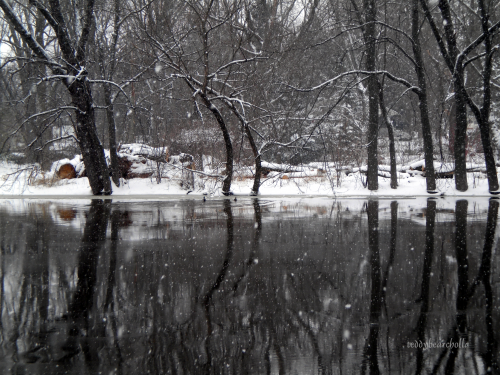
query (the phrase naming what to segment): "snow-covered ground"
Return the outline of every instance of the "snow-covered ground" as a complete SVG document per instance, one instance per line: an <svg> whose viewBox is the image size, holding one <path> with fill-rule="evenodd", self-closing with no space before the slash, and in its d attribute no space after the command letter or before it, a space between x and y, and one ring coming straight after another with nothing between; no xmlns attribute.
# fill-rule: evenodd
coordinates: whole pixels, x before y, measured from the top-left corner
<svg viewBox="0 0 500 375"><path fill-rule="evenodd" d="M282 196L312 196L351 197L359 198L366 197L406 197L433 196L426 191L425 178L418 174L400 173L398 189L391 189L389 178L379 177L379 191L370 191L362 184L367 178L359 172L349 174L339 173L339 179L336 173L318 173L310 168L304 171L285 173L271 172L267 177L263 177L260 192L261 197ZM44 174L28 168L22 170L18 165L0 162L0 197L12 196L27 197L40 196L57 198L92 195L87 178L63 179L54 178L53 170ZM113 186L113 196L152 198L185 195L192 190L188 195L198 196L203 194L211 197L221 196L221 182L209 177L195 174L195 189L182 187L182 171L177 170L177 175L172 171L169 177L163 177L159 184L155 177L124 180L120 187ZM468 173L469 189L465 192L459 192L455 188L453 179L437 179L437 195L454 196L490 196L484 172ZM236 174L233 179L232 190L236 196L249 196L253 181L250 175Z"/></svg>

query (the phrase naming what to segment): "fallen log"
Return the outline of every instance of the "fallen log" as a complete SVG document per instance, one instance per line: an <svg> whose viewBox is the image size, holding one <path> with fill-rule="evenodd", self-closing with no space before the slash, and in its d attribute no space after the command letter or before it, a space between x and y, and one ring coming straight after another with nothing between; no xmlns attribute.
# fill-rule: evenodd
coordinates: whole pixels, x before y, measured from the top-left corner
<svg viewBox="0 0 500 375"><path fill-rule="evenodd" d="M76 178L77 174L75 169L73 165L69 163L68 163L61 165L57 171L57 177L61 179L71 179Z"/></svg>

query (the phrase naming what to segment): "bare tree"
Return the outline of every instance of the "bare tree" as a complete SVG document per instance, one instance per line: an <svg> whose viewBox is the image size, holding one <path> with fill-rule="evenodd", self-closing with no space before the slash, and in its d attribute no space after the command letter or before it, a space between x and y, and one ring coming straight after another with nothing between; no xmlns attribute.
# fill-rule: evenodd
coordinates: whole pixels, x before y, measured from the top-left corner
<svg viewBox="0 0 500 375"><path fill-rule="evenodd" d="M70 35L59 0L48 0L48 7L36 0L32 2L50 25L54 31L62 56L60 63L33 38L20 19L6 0L0 0L0 7L8 21L34 54L36 60L44 64L52 71L53 75L44 78L48 80L58 80L66 87L71 98L76 115L77 123L74 130L80 147L91 189L94 195L111 194L112 190L103 148L96 133L94 113L94 102L86 68L86 52L91 30L94 11L94 0L88 0L83 9L83 15L81 33L77 36Z"/></svg>
<svg viewBox="0 0 500 375"><path fill-rule="evenodd" d="M424 144L425 166L426 174L427 192L436 192L436 186L434 166L433 147L433 143L429 115L426 78L419 34L420 23L419 20L419 12L417 0L412 0L412 41L413 53L415 60L415 71L417 76L419 89L417 93L419 100L420 118L422 126L422 132Z"/></svg>
<svg viewBox="0 0 500 375"><path fill-rule="evenodd" d="M367 147L368 156L367 171L367 182L369 190L378 190L378 130L379 98L378 81L376 75L371 75L368 79L368 89L369 105ZM376 25L375 23L377 10L375 0L363 0L364 22L364 35L366 46L366 71L371 72L376 71Z"/></svg>
<svg viewBox="0 0 500 375"><path fill-rule="evenodd" d="M457 29L454 25L453 12L452 6L448 0L440 0L438 4L443 25L444 33L439 29L426 0L420 0L421 4L439 47L442 56L453 78L456 124L454 152L455 156L455 178L457 190L464 191L468 190L466 171L466 143L467 121L467 105L471 108L479 126L484 154L490 193L497 193L499 186L491 141L489 120L491 108L491 77L493 56L495 52L492 43L492 38L498 31L500 27L500 20L491 25L489 8L483 0L478 2L481 18L481 32L473 42L461 48L459 44ZM465 79L466 68L473 60L484 58L482 77L483 79L482 90L483 102L481 107L475 104L466 88ZM485 51L471 58L468 56L482 44L484 44Z"/></svg>

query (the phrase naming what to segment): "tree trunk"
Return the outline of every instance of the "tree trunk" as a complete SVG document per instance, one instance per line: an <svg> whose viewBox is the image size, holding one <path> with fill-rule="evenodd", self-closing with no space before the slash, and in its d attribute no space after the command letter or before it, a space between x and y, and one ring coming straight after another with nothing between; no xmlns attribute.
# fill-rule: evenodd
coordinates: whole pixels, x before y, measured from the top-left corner
<svg viewBox="0 0 500 375"><path fill-rule="evenodd" d="M467 133L466 135L467 127L467 107L466 100L461 89L461 86L459 82L459 76L463 77L463 70L461 69L455 73L454 81L455 97L455 114L456 118L455 137L454 148L455 170L455 186L458 191L467 191L468 187L466 169L466 151Z"/></svg>
<svg viewBox="0 0 500 375"><path fill-rule="evenodd" d="M483 148L490 192L498 192L499 186L493 150L491 142L490 127L491 93L491 78L493 65L492 62L494 52L492 44L492 36L489 30L489 13L483 0L479 0L478 4L480 8L483 34L486 36L484 41L485 51L485 59L483 71L483 104L480 112L476 108L472 108L479 126Z"/></svg>
<svg viewBox="0 0 500 375"><path fill-rule="evenodd" d="M368 121L367 154L368 159L367 172L367 184L369 190L378 190L378 106L378 82L377 77L373 74L368 79L369 113ZM366 71L375 71L376 56L375 23L376 15L375 0L364 0L365 16L365 36L366 50Z"/></svg>
<svg viewBox="0 0 500 375"><path fill-rule="evenodd" d="M225 146L226 150L226 176L223 182L222 191L223 195L231 195L230 189L232 180L233 170L233 149L231 140L229 132L223 117L218 108L213 105L205 94L199 92L199 94L202 99L204 104L212 113L216 119L222 132Z"/></svg>
<svg viewBox="0 0 500 375"><path fill-rule="evenodd" d="M77 43L70 39L60 5L58 0L49 1L50 10L35 4L46 20L53 28L66 65L64 68L54 64L50 56L23 25L20 19L5 0L0 0L0 5L6 18L12 25L16 31L38 59L50 67L53 73L61 77L61 81L67 88L71 96L73 105L77 108L76 113L77 124L75 130L89 181L90 186L94 195L108 195L112 193L110 180L103 149L97 135L95 124L93 101L89 84L87 80L85 53L93 18L94 1L88 1L84 18L82 22L83 26L80 37Z"/></svg>
<svg viewBox="0 0 500 375"><path fill-rule="evenodd" d="M497 192L499 189L499 185L495 162L494 153L493 148L491 143L490 128L490 124L487 118L482 118L480 122L479 121L479 126L482 143L485 160L487 175L489 186L489 192Z"/></svg>
<svg viewBox="0 0 500 375"><path fill-rule="evenodd" d="M448 68L453 75L453 79L455 96L455 104L456 124L454 146L455 168L455 181L456 189L460 191L466 191L468 188L466 170L466 144L467 114L466 101L467 93L461 90L461 86L464 78L464 68L462 63L457 63L457 59L459 55L457 44L456 32L454 27L450 5L448 0L440 0L438 4L443 21L443 25L447 48L444 41L425 0L419 0L423 8L441 52Z"/></svg>
<svg viewBox="0 0 500 375"><path fill-rule="evenodd" d="M385 104L383 92L383 85L379 82L379 103L383 118L387 128L388 132L389 140L390 162L390 166L391 184L390 182L391 189L397 189L398 184L397 179L397 169L395 149L394 132L393 126L389 121Z"/></svg>
<svg viewBox="0 0 500 375"><path fill-rule="evenodd" d="M466 93L461 90L461 83L464 82L464 68L462 64L457 64L457 60L459 53L456 36L457 36L453 23L450 5L448 0L440 0L438 5L443 19L443 24L446 40L448 47L448 65L453 76L456 110L456 118L455 141L454 149L455 165L455 181L456 189L460 191L466 191L468 188L466 170L466 148L467 114Z"/></svg>
<svg viewBox="0 0 500 375"><path fill-rule="evenodd" d="M419 105L422 129L424 147L424 151L426 178L427 191L432 193L436 191L436 186L433 155L433 143L429 115L427 93L425 72L419 36L419 19L418 0L413 0L412 21L413 50L415 58L415 69L420 89L419 98Z"/></svg>
<svg viewBox="0 0 500 375"><path fill-rule="evenodd" d="M116 129L114 117L114 109L113 104L111 98L111 88L109 84L104 84L104 99L106 107L106 113L108 125L109 146L110 158L110 167L112 179L115 185L118 187L120 186L120 179L122 176L120 172L118 155L117 154L116 133Z"/></svg>
<svg viewBox="0 0 500 375"><path fill-rule="evenodd" d="M111 183L109 177L109 171L106 162L103 148L98 138L95 126L95 122L93 105L93 101L89 85L85 80L77 79L67 86L71 95L73 105L77 108L76 115L77 118L76 133L86 171L90 186L94 195L110 195L112 192Z"/></svg>
<svg viewBox="0 0 500 375"><path fill-rule="evenodd" d="M261 164L261 156L255 143L255 141L247 124L246 126L245 124L244 129L249 141L252 151L254 155L255 165L255 170L254 183L250 195L254 196L258 195L259 190L260 186L260 182L262 169Z"/></svg>

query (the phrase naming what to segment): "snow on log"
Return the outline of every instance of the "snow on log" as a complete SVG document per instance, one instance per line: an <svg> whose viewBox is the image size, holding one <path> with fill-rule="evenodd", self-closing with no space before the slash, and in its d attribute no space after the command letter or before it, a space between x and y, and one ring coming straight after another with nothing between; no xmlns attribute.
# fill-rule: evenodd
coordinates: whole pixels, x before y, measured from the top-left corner
<svg viewBox="0 0 500 375"><path fill-rule="evenodd" d="M194 158L192 155L184 153L180 153L182 154L170 156L168 159L168 163L175 165L182 165L182 167L194 170L196 169L195 166Z"/></svg>
<svg viewBox="0 0 500 375"><path fill-rule="evenodd" d="M141 178L147 178L152 176L154 172L154 169L148 165L146 158L142 156L122 154L119 153L118 156L119 161L118 166L122 175L124 179Z"/></svg>
<svg viewBox="0 0 500 375"><path fill-rule="evenodd" d="M60 179L70 179L79 177L83 177L85 174L85 168L82 160L80 155L76 155L73 159L67 159L67 158L57 161L53 163L50 169L50 175L54 176Z"/></svg>
<svg viewBox="0 0 500 375"><path fill-rule="evenodd" d="M130 144L121 144L117 151L118 159L118 167L122 176L126 179L139 178L150 178L155 172L156 163L167 163L169 156L167 147L161 147L155 148L147 145L136 143Z"/></svg>
<svg viewBox="0 0 500 375"><path fill-rule="evenodd" d="M169 157L168 147L159 147L155 148L144 144L132 143L134 144L124 144L120 145L117 151L119 156L130 155L141 157L149 160L161 162L167 162Z"/></svg>
<svg viewBox="0 0 500 375"><path fill-rule="evenodd" d="M434 161L434 165L435 175L437 179L444 178L453 178L454 174L454 163L442 163L438 161ZM410 163L409 165L405 165L398 168L402 173L408 171L408 173L412 174L411 171L417 172L421 172L422 176L425 176L425 160L421 160ZM483 164L467 163L466 168L466 172L477 172L486 173L486 169Z"/></svg>
<svg viewBox="0 0 500 375"><path fill-rule="evenodd" d="M186 169L195 170L196 167L193 155L183 153L173 156L169 156L167 147L154 148L146 145L138 144L125 144L120 146L117 153L118 159L118 166L121 176L126 179L139 178L148 178L161 171L167 163ZM59 178L64 179L86 177L86 172L82 160L81 155L77 155L72 159L64 159L54 162L51 168L51 174ZM110 159L109 150L105 150L106 162L110 165ZM190 176L193 173L189 172Z"/></svg>
<svg viewBox="0 0 500 375"><path fill-rule="evenodd" d="M283 173L298 172L304 172L305 170L304 168L283 164L279 164L266 162L262 161L264 162L261 162L261 168L262 174L266 175L270 172L279 172Z"/></svg>

